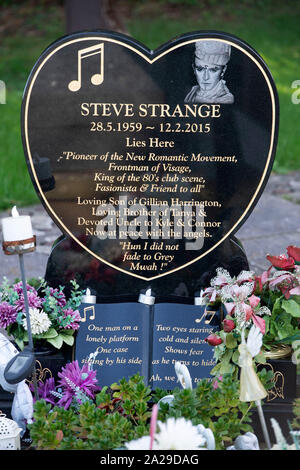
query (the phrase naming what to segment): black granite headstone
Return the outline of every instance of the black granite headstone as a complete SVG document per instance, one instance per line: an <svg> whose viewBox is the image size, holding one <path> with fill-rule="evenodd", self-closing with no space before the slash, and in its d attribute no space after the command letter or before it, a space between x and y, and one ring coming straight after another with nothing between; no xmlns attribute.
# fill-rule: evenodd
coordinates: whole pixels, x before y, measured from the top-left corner
<svg viewBox="0 0 300 470"><path fill-rule="evenodd" d="M54 245L46 270L46 280L54 287L65 285L75 277L83 289L89 287L98 298L91 319L82 304L83 321L76 339L76 357L82 364L92 352L98 351L99 381L105 385L139 370L151 386L174 388L174 360L187 362L193 378L208 377L213 364L213 350L205 343L206 327L213 331L220 321L218 315L210 326L202 307L192 305L195 294L208 285L217 267L222 266L235 276L248 267L247 257L234 234L251 213L263 190L271 170L276 148L278 128L278 98L272 76L262 59L248 44L226 33L204 32L186 34L153 51L122 34L96 31L73 34L56 41L39 58L27 82L22 105L22 137L28 168L43 205L64 234ZM157 300L151 308L137 302L139 294L150 286Z"/></svg>
<svg viewBox="0 0 300 470"><path fill-rule="evenodd" d="M202 286L207 285L217 266L224 266L234 275L248 267L247 259L234 234L250 214L262 193L272 167L278 133L278 100L275 86L270 73L262 58L246 43L226 33L206 32L186 34L154 51L121 34L105 32L84 32L64 37L52 44L40 57L32 71L25 89L22 111L23 144L30 173L45 209L67 237L58 241L50 257L46 274L47 281L53 285L64 284L75 275L82 287L90 287L101 297L137 294L150 284L158 296L192 296Z"/></svg>

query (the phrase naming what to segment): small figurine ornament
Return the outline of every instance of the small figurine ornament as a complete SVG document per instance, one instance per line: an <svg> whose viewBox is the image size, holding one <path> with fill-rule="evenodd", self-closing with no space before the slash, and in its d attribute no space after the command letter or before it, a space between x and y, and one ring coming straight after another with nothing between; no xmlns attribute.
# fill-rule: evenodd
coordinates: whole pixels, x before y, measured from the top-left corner
<svg viewBox="0 0 300 470"><path fill-rule="evenodd" d="M192 380L188 369L186 365L176 360L175 365L175 370L177 377L183 388L192 389Z"/></svg>
<svg viewBox="0 0 300 470"><path fill-rule="evenodd" d="M227 448L226 450L260 450L258 440L256 435L250 432L247 432L243 435L241 435L236 438L233 445Z"/></svg>
<svg viewBox="0 0 300 470"><path fill-rule="evenodd" d="M0 386L6 391L14 393L14 397L11 412L14 421L16 421L19 427L22 428L21 436L23 436L26 429L26 423L28 424L32 422L33 410L33 398L28 386L24 380L16 384L11 384L6 381L4 375L4 371L8 362L19 353L17 350L7 337L0 333Z"/></svg>
<svg viewBox="0 0 300 470"><path fill-rule="evenodd" d="M183 388L186 389L192 389L192 380L188 369L187 366L182 363L178 361L176 361L174 366L175 370L178 380ZM174 399L174 395L167 395L162 398L161 398L158 403L158 407L161 403L167 403L171 405Z"/></svg>
<svg viewBox="0 0 300 470"><path fill-rule="evenodd" d="M241 367L240 388L240 401L253 401L260 400L266 397L267 393L260 381L254 369L252 358L259 354L262 344L262 335L259 329L255 325L250 329L246 344L244 336L244 332L242 332L242 342L238 348L240 353L239 362L239 366Z"/></svg>
<svg viewBox="0 0 300 470"><path fill-rule="evenodd" d="M268 449L271 449L270 439L266 425L260 399L261 400L267 396L267 392L260 381L254 369L252 360L260 351L262 344L262 334L259 328L255 325L253 325L248 333L247 344L245 340L244 327L242 330L242 342L238 348L240 353L239 362L239 366L241 367L240 384L240 401L244 402L253 401L256 403L261 424L264 436Z"/></svg>

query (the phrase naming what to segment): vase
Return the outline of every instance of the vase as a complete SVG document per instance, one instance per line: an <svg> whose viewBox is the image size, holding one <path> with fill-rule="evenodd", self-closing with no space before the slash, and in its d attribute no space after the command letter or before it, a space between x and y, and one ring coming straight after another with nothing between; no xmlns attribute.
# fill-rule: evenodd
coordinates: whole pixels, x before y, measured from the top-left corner
<svg viewBox="0 0 300 470"><path fill-rule="evenodd" d="M35 365L36 367L36 373L38 382L43 382L44 384L46 380L50 378L54 378L56 383L58 379L58 374L65 365L68 362L72 361L72 357L73 347L65 345L59 350L44 343L45 344L36 344L34 350L36 361ZM27 381L29 384L32 383L32 376Z"/></svg>
<svg viewBox="0 0 300 470"><path fill-rule="evenodd" d="M34 345L34 353L36 357L40 357L47 356L55 354L58 350L52 346L48 343L42 342L35 342Z"/></svg>
<svg viewBox="0 0 300 470"><path fill-rule="evenodd" d="M291 346L281 343L277 344L272 345L271 349L264 352L265 357L268 359L281 359L289 357L292 353L292 349Z"/></svg>

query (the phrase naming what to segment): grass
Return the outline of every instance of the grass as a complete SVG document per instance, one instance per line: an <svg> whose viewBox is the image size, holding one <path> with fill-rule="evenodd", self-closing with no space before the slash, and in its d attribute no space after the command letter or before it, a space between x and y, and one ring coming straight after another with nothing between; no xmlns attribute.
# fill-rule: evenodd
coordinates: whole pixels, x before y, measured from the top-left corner
<svg viewBox="0 0 300 470"><path fill-rule="evenodd" d="M0 79L6 83L6 104L0 106L0 178L1 182L0 189L0 210L11 208L14 204L20 207L40 202L34 190L26 165L21 138L20 114L23 90L28 76L35 62L43 50L53 41L64 34L64 24L61 9L48 7L47 9L35 7L33 12L30 8L19 11L15 6L15 12L10 10L10 17L12 21L23 13L25 17L20 26L20 32L13 34L8 33L6 37L0 38ZM16 28L19 24L17 21Z"/></svg>
<svg viewBox="0 0 300 470"><path fill-rule="evenodd" d="M299 66L300 54L299 33L300 11L300 3L293 1L251 1L237 2L231 1L218 2L210 1L206 2L186 1L185 11L176 9L176 0L169 1L169 8L162 9L158 7L162 2L156 1L156 8L151 8L149 2L142 2L136 7L137 13L128 18L127 26L132 36L154 49L172 38L189 31L204 30L216 30L229 32L248 42L263 57L270 69L275 81L278 91L280 103L280 126L277 152L274 167L275 171L284 173L293 170L300 170L300 143L297 127L300 120L300 105L293 104L291 98L294 91L291 87L292 82L300 79ZM199 4L207 3L205 10L199 8ZM238 8L232 6L239 3Z"/></svg>
<svg viewBox="0 0 300 470"><path fill-rule="evenodd" d="M294 91L291 87L293 81L300 80L299 65L300 54L299 37L300 3L292 0L282 2L278 0L234 1L225 0L222 2L214 0L199 1L193 0L144 1L140 0L114 0L113 2L129 34L150 48L156 48L168 40L186 32L204 29L210 29L230 32L243 39L254 47L266 61L275 79L280 99L280 128L278 145L274 168L278 172L286 172L300 169L300 141L297 128L300 118L300 105L292 104L291 96ZM23 89L30 71L42 51L53 41L64 34L64 20L62 8L53 6L42 7L30 6L31 2L25 2L24 6L11 6L4 11L9 11L9 18L16 21L16 26L1 36L0 26L0 79L6 83L7 90L6 105L0 105L0 179L0 211L15 204L22 206L37 203L38 199L32 185L25 162L20 134L20 109Z"/></svg>

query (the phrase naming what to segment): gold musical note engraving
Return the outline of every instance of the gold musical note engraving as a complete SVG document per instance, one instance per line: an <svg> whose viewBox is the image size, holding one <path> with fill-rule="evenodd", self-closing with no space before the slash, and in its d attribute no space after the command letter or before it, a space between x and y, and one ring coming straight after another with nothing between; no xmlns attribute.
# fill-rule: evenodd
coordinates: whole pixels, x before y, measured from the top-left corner
<svg viewBox="0 0 300 470"><path fill-rule="evenodd" d="M92 306L86 307L84 308L83 313L83 317L81 317L81 322L86 322L87 318L87 314L89 311L92 312L89 318L90 320L94 320L95 318L95 308L92 304Z"/></svg>
<svg viewBox="0 0 300 470"><path fill-rule="evenodd" d="M81 87L82 81L82 60L86 58L94 55L99 54L100 62L100 72L92 75L91 80L92 85L101 85L104 80L104 42L84 49L78 50L77 79L72 81L67 85L70 91L74 92L78 91Z"/></svg>
<svg viewBox="0 0 300 470"><path fill-rule="evenodd" d="M210 311L205 308L204 312L201 318L194 319L196 323L200 323L204 317L206 318L208 314L211 314L211 317L209 319L205 319L205 324L210 324L210 323L214 317L216 315L217 311Z"/></svg>

